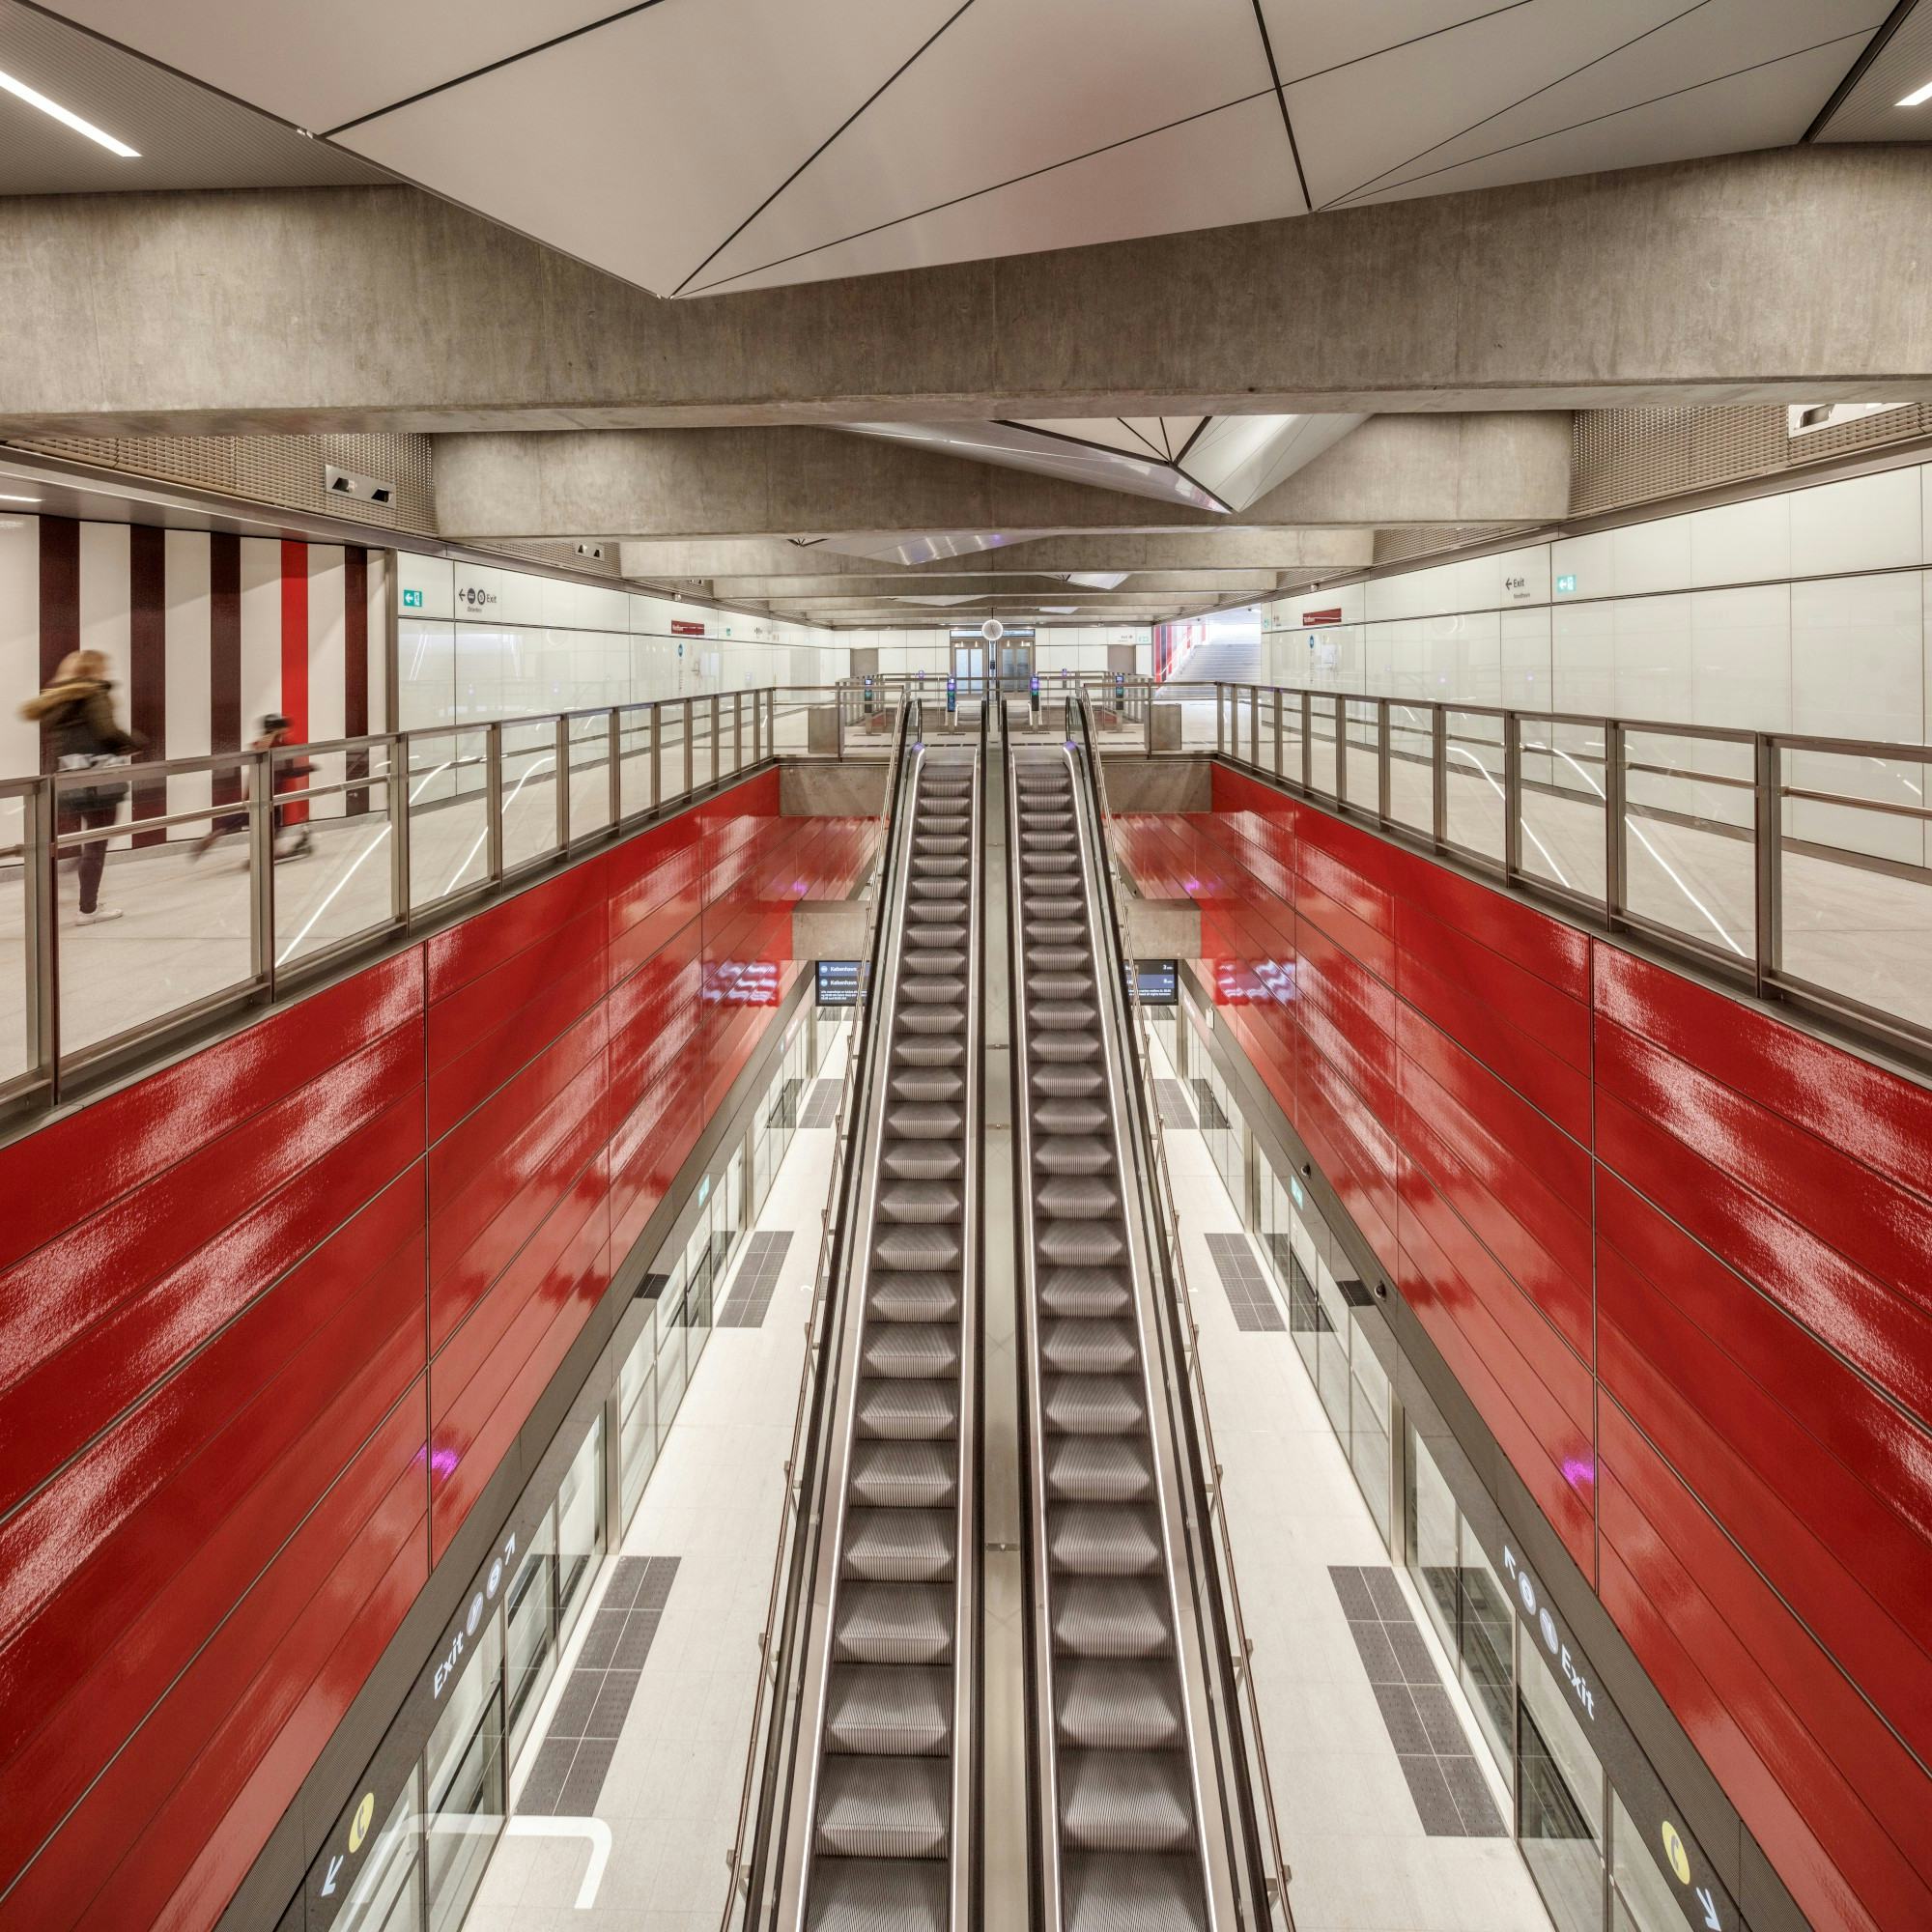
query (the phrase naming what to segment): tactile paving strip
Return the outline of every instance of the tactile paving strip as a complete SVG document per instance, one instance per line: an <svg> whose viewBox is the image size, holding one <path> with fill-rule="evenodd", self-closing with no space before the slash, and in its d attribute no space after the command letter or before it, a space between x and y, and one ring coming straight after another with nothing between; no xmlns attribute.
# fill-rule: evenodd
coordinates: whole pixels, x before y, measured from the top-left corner
<svg viewBox="0 0 1932 1932"><path fill-rule="evenodd" d="M765 1231L751 1235L731 1290L716 1319L716 1328L760 1328L769 1309L793 1235L792 1231Z"/></svg>
<svg viewBox="0 0 1932 1932"><path fill-rule="evenodd" d="M1499 1837L1507 1835L1489 1786L1436 1669L1427 1641L1415 1624L1392 1568L1331 1566L1329 1571L1425 1832L1432 1836Z"/></svg>
<svg viewBox="0 0 1932 1932"><path fill-rule="evenodd" d="M1248 1332L1285 1332L1287 1324L1271 1293L1260 1264L1243 1235L1236 1233L1208 1233L1207 1244L1239 1329Z"/></svg>
<svg viewBox="0 0 1932 1932"><path fill-rule="evenodd" d="M619 1558L515 1809L526 1815L592 1816L681 1559L675 1557Z"/></svg>

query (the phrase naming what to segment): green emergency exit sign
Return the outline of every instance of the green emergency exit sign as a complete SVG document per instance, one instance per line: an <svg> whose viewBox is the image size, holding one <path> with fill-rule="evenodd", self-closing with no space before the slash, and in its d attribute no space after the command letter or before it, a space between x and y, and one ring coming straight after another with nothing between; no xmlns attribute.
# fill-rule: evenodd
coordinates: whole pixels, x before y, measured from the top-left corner
<svg viewBox="0 0 1932 1932"><path fill-rule="evenodd" d="M423 591L418 588L405 588L402 593L402 609L412 610L423 608Z"/></svg>
<svg viewBox="0 0 1932 1932"><path fill-rule="evenodd" d="M1577 589L1577 579L1575 575L1559 575L1556 581L1556 589L1558 594L1574 594Z"/></svg>

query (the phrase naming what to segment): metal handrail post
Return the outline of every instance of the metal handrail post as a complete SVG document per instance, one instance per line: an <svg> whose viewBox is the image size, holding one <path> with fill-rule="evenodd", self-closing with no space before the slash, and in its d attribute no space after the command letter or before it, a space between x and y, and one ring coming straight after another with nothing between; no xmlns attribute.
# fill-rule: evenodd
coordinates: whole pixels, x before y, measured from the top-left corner
<svg viewBox="0 0 1932 1932"><path fill-rule="evenodd" d="M1392 763L1390 700L1385 696L1377 698L1378 732L1378 818L1385 827L1392 819Z"/></svg>
<svg viewBox="0 0 1932 1932"><path fill-rule="evenodd" d="M1513 885L1520 877L1522 841L1521 817L1523 800L1520 774L1520 714L1512 709L1503 715L1502 746L1504 769L1503 783L1505 816L1504 856L1505 879Z"/></svg>
<svg viewBox="0 0 1932 1932"><path fill-rule="evenodd" d="M1334 724L1335 762L1334 798L1338 806L1346 807L1348 803L1348 724L1347 696L1339 693L1332 695Z"/></svg>
<svg viewBox="0 0 1932 1932"><path fill-rule="evenodd" d="M1305 689L1300 693L1301 731L1301 784L1304 792L1312 792L1312 743L1313 693Z"/></svg>
<svg viewBox="0 0 1932 1932"><path fill-rule="evenodd" d="M274 985L274 906L273 890L274 845L272 749L265 749L253 753L247 812L250 861L250 926L251 980L272 1001Z"/></svg>
<svg viewBox="0 0 1932 1932"><path fill-rule="evenodd" d="M1283 694L1280 687L1275 687L1273 695L1273 758L1272 769L1278 778L1283 776Z"/></svg>
<svg viewBox="0 0 1932 1932"><path fill-rule="evenodd" d="M684 768L683 794L687 796L695 789L695 698L688 696L683 700Z"/></svg>
<svg viewBox="0 0 1932 1932"><path fill-rule="evenodd" d="M1780 770L1781 758L1776 738L1767 733L1757 733L1754 742L1755 811L1755 919L1754 976L1758 996L1766 998L1782 966L1782 880Z"/></svg>
<svg viewBox="0 0 1932 1932"><path fill-rule="evenodd" d="M1216 681L1214 687L1214 698L1216 744L1216 755L1224 753L1226 747L1223 711L1224 694L1226 688L1220 681Z"/></svg>
<svg viewBox="0 0 1932 1932"><path fill-rule="evenodd" d="M1605 739L1605 913L1613 931L1621 924L1627 897L1628 832L1626 805L1626 753L1623 727L1619 720L1603 720Z"/></svg>
<svg viewBox="0 0 1932 1932"><path fill-rule="evenodd" d="M412 915L410 847L410 781L408 740L399 733L388 740L386 814L389 832L390 893L392 921L399 929L407 929Z"/></svg>
<svg viewBox="0 0 1932 1932"><path fill-rule="evenodd" d="M502 724L494 720L486 727L485 765L486 798L486 856L487 875L493 882L503 876L504 845L502 811L503 769Z"/></svg>
<svg viewBox="0 0 1932 1932"><path fill-rule="evenodd" d="M743 753L743 736L742 691L733 691L732 696L733 753L733 772L742 769L744 761Z"/></svg>
<svg viewBox="0 0 1932 1932"><path fill-rule="evenodd" d="M711 769L709 781L716 782L722 778L722 760L720 749L720 724L721 719L720 695L714 691L709 697L708 746Z"/></svg>
<svg viewBox="0 0 1932 1932"><path fill-rule="evenodd" d="M1439 704L1431 704L1432 752L1432 838L1435 847L1439 850L1446 844L1447 819L1447 748L1446 708Z"/></svg>
<svg viewBox="0 0 1932 1932"><path fill-rule="evenodd" d="M571 825L570 798L572 739L569 717L560 713L555 722L554 757L556 790L554 801L554 829L556 845L560 850L569 847Z"/></svg>
<svg viewBox="0 0 1932 1932"><path fill-rule="evenodd" d="M1260 718L1259 688L1251 686L1247 688L1250 715L1250 763L1259 767Z"/></svg>
<svg viewBox="0 0 1932 1932"><path fill-rule="evenodd" d="M1143 724L1144 754L1151 757L1154 748L1154 728L1152 689L1150 685L1143 710Z"/></svg>
<svg viewBox="0 0 1932 1932"><path fill-rule="evenodd" d="M23 799L24 926L33 943L23 949L25 977L27 1043L37 1071L46 1084L49 1103L59 1101L60 1089L57 849L54 844L57 821L54 781L43 779Z"/></svg>
<svg viewBox="0 0 1932 1932"><path fill-rule="evenodd" d="M609 709L607 720L608 770L608 824L614 829L623 818L621 774L621 721L619 707L613 706Z"/></svg>
<svg viewBox="0 0 1932 1932"><path fill-rule="evenodd" d="M760 761L763 755L763 723L765 704L763 692L754 692L752 712L753 756L753 763Z"/></svg>
<svg viewBox="0 0 1932 1932"><path fill-rule="evenodd" d="M650 808L655 810L662 803L662 743L663 700L652 700L650 708L649 742L648 750Z"/></svg>

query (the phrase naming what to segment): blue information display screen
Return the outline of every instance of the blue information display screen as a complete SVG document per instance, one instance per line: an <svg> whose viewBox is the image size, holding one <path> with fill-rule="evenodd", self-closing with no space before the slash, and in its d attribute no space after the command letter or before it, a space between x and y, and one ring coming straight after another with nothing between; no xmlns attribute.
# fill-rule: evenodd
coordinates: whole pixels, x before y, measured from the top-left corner
<svg viewBox="0 0 1932 1932"><path fill-rule="evenodd" d="M857 960L821 960L816 963L816 1003L818 1007L850 1008L858 1004L863 963Z"/></svg>
<svg viewBox="0 0 1932 1932"><path fill-rule="evenodd" d="M1178 1004L1178 961L1171 959L1138 959L1135 964L1138 998L1145 1005L1173 1006Z"/></svg>

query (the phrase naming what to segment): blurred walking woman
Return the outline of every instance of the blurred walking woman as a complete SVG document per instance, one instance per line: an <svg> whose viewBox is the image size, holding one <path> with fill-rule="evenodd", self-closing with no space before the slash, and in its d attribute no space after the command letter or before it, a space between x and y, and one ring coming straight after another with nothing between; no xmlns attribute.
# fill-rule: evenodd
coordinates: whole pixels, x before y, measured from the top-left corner
<svg viewBox="0 0 1932 1932"><path fill-rule="evenodd" d="M61 791L61 830L106 830L113 825L129 786L105 775L120 760L145 746L145 739L121 727L115 719L108 659L101 651L82 649L65 656L50 682L19 710L23 718L41 723L48 735L56 770L64 773L99 769L102 776L93 783ZM120 911L98 904L108 841L103 838L87 841L79 846L79 924L92 924L119 918Z"/></svg>

